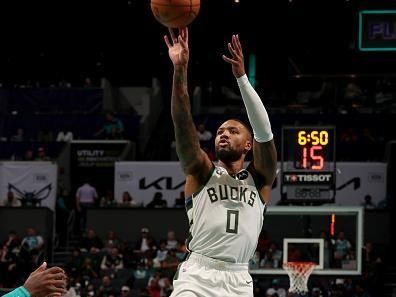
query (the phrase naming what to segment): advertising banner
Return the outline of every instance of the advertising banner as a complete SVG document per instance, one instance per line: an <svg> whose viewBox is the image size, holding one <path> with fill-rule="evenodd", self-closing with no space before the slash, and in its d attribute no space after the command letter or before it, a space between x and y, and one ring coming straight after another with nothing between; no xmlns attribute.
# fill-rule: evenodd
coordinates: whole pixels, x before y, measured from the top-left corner
<svg viewBox="0 0 396 297"><path fill-rule="evenodd" d="M175 203L175 199L180 196L180 192L184 190L184 184L185 180L184 175L178 162L117 162L115 168L115 200L122 201L122 192L129 192L130 194L137 203L144 206L151 201L156 192L161 192L163 196L168 202L168 207L173 207ZM337 163L336 192L335 205L355 206L362 204L366 195L370 195L372 203L376 205L386 198L386 163L361 163L343 162ZM271 205L277 204L281 201L279 180L277 179L272 191L271 198Z"/></svg>
<svg viewBox="0 0 396 297"><path fill-rule="evenodd" d="M55 211L56 196L57 194L57 165L51 162L35 162L4 162L0 163L0 195L1 199L0 204L3 205L9 191L13 192L15 199L21 202L21 206L38 206L47 207Z"/></svg>

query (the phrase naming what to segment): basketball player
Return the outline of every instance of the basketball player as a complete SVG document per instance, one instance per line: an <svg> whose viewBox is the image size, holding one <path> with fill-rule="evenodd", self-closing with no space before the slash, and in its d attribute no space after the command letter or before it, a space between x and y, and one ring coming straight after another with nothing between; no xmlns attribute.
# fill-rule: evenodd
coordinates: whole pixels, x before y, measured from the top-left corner
<svg viewBox="0 0 396 297"><path fill-rule="evenodd" d="M186 261L179 266L174 278L174 290L171 297L212 297L253 296L253 281L248 272L248 262L255 252L263 221L263 214L270 197L270 192L276 173L276 165L277 155L267 113L259 97L249 82L245 73L243 53L238 35L233 35L228 47L231 57L223 56L224 61L230 64L240 89L254 134L254 140L248 127L238 120L232 119L225 122L218 128L215 140L215 150L219 160L217 167L212 163L205 152L200 147L190 109L190 103L187 88L187 71L189 59L188 34L187 28L181 28L177 37L170 29L170 36L164 37L174 69L171 110L175 131L177 153L186 177L185 192L187 213L190 225L190 235L187 241L187 247L190 253ZM248 165L247 169L243 169L245 155L253 149L253 161Z"/></svg>
<svg viewBox="0 0 396 297"><path fill-rule="evenodd" d="M17 288L2 297L31 297L60 296L66 292L65 288L66 286L66 275L62 269L58 267L52 267L47 270L47 263L43 261L43 264L30 274L24 285Z"/></svg>

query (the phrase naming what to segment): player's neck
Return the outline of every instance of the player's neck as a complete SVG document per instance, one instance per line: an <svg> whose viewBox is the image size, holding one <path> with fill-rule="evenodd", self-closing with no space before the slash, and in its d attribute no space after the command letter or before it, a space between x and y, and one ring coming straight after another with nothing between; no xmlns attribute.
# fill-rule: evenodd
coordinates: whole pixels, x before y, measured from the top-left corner
<svg viewBox="0 0 396 297"><path fill-rule="evenodd" d="M225 168L230 175L235 174L242 170L243 168L244 163L244 159L242 158L236 161L225 161L219 160L218 162L218 166Z"/></svg>

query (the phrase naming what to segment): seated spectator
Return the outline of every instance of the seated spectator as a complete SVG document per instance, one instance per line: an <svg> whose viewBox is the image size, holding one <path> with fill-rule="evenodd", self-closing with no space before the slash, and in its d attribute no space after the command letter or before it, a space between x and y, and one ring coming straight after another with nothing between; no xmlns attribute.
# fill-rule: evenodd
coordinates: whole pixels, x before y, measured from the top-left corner
<svg viewBox="0 0 396 297"><path fill-rule="evenodd" d="M177 208L185 208L185 193L186 192L182 191L180 192L180 196L175 199L175 202L174 207Z"/></svg>
<svg viewBox="0 0 396 297"><path fill-rule="evenodd" d="M124 267L123 259L123 255L119 253L119 252L118 248L114 247L111 249L111 253L107 254L103 256L100 268L101 268L102 272L105 272L109 274L114 277L118 270L123 269Z"/></svg>
<svg viewBox="0 0 396 297"><path fill-rule="evenodd" d="M342 232L339 232L337 240L335 241L334 250L335 248L334 254L334 258L336 261L338 266L341 265L341 261L345 259L348 254L349 254L352 247L351 243L345 238L345 233L341 231Z"/></svg>
<svg viewBox="0 0 396 297"><path fill-rule="evenodd" d="M156 192L151 202L148 203L146 207L149 208L166 208L167 206L167 201L163 199L163 194L160 192Z"/></svg>
<svg viewBox="0 0 396 297"><path fill-rule="evenodd" d="M136 202L132 197L129 192L125 191L122 196L122 201L123 202L119 203L119 207L136 207L138 206Z"/></svg>
<svg viewBox="0 0 396 297"><path fill-rule="evenodd" d="M69 192L66 188L60 193L56 201L56 230L60 240L61 245L66 243L66 233L69 216L72 210L72 204Z"/></svg>
<svg viewBox="0 0 396 297"><path fill-rule="evenodd" d="M115 207L117 206L117 202L115 201L113 191L107 189L104 196L100 198L100 203L99 201L100 207L107 208L111 207Z"/></svg>
<svg viewBox="0 0 396 297"><path fill-rule="evenodd" d="M284 288L280 287L280 280L278 279L273 279L271 285L271 287L267 290L267 294L268 296L268 291L272 291L278 295L276 296L283 297L287 297L286 290ZM273 294L269 296L274 296Z"/></svg>
<svg viewBox="0 0 396 297"><path fill-rule="evenodd" d="M124 126L121 120L115 117L116 116L112 113L107 113L106 116L105 122L102 128L97 132L95 134L96 137L100 136L104 138L105 139L121 139L123 138L124 130Z"/></svg>
<svg viewBox="0 0 396 297"><path fill-rule="evenodd" d="M159 282L161 278L161 274L158 272L157 272L152 276L151 276L148 282L147 289L148 292L150 297L160 297L161 289Z"/></svg>
<svg viewBox="0 0 396 297"><path fill-rule="evenodd" d="M97 271L94 267L92 263L92 259L88 257L86 258L85 258L82 266L80 271L81 279L85 281L91 282L93 280L91 279L95 279L99 277L99 273Z"/></svg>
<svg viewBox="0 0 396 297"><path fill-rule="evenodd" d="M3 244L5 247L6 245L10 252L12 252L15 250L13 249L18 249L20 245L20 241L21 242L17 235L15 231L11 230L13 231L9 231L7 238L3 243Z"/></svg>
<svg viewBox="0 0 396 297"><path fill-rule="evenodd" d="M25 152L23 159L23 161L33 161L35 160L34 155L34 153L32 149L27 149Z"/></svg>
<svg viewBox="0 0 396 297"><path fill-rule="evenodd" d="M162 271L164 275L165 276L169 277L173 277L180 262L176 255L176 250L174 249L171 250L170 249L165 258L162 262Z"/></svg>
<svg viewBox="0 0 396 297"><path fill-rule="evenodd" d="M109 253L111 253L111 249L114 248L119 248L120 246L120 242L117 238L114 231L108 231L106 238L104 241L104 246L103 248L104 252Z"/></svg>
<svg viewBox="0 0 396 297"><path fill-rule="evenodd" d="M376 207L374 203L373 204L371 195L366 195L364 198L364 202L361 203L361 207L362 206L366 209L375 209Z"/></svg>
<svg viewBox="0 0 396 297"><path fill-rule="evenodd" d="M185 242L179 242L176 253L177 258L181 261L184 261L186 257L186 256L188 253Z"/></svg>
<svg viewBox="0 0 396 297"><path fill-rule="evenodd" d="M152 251L156 250L156 244L154 240L150 235L149 233L149 229L144 227L144 228L141 229L141 237L136 243L135 247L135 251L139 253L145 253L145 252L150 250Z"/></svg>
<svg viewBox="0 0 396 297"><path fill-rule="evenodd" d="M149 279L154 273L153 269L145 264L144 260L142 260L137 263L137 266L135 270L133 270L132 275L128 282L132 284L134 287L139 288L145 288Z"/></svg>
<svg viewBox="0 0 396 297"><path fill-rule="evenodd" d="M161 240L159 246L158 250L156 252L156 256L153 260L153 264L155 268L160 268L162 263L165 259L167 255L168 251L168 250L166 246L167 244L165 240Z"/></svg>
<svg viewBox="0 0 396 297"><path fill-rule="evenodd" d="M121 293L120 297L131 297L130 291L131 291L129 286L124 285L124 286L121 287Z"/></svg>
<svg viewBox="0 0 396 297"><path fill-rule="evenodd" d="M12 136L11 135L10 141L13 142L21 142L25 141L24 129L22 128L17 128L16 134Z"/></svg>
<svg viewBox="0 0 396 297"><path fill-rule="evenodd" d="M14 193L12 191L8 191L7 194L7 198L3 200L2 206L7 207L19 207L21 206L21 202L17 199L15 197Z"/></svg>
<svg viewBox="0 0 396 297"><path fill-rule="evenodd" d="M41 251L44 246L44 240L42 236L41 235L37 235L37 233L35 229L31 227L28 227L26 231L26 236L22 239L21 246L25 248L26 250L30 252L35 251Z"/></svg>
<svg viewBox="0 0 396 297"><path fill-rule="evenodd" d="M202 123L198 125L197 126L197 133L199 141L209 141L211 140L213 135L212 134L209 130L208 131L203 123Z"/></svg>
<svg viewBox="0 0 396 297"><path fill-rule="evenodd" d="M67 271L69 272L71 278L76 279L80 276L81 270L83 266L85 260L83 256L82 257L81 252L79 248L75 248L72 253L66 264Z"/></svg>
<svg viewBox="0 0 396 297"><path fill-rule="evenodd" d="M178 240L176 239L175 232L172 230L171 230L167 232L166 247L168 250L177 249L178 245Z"/></svg>
<svg viewBox="0 0 396 297"><path fill-rule="evenodd" d="M35 160L38 161L51 161L51 158L50 157L46 155L45 149L43 147L39 147L37 151L37 156Z"/></svg>
<svg viewBox="0 0 396 297"><path fill-rule="evenodd" d="M14 287L16 286L15 282L17 281L17 267L18 259L16 254L12 253L12 252L8 247L7 245L3 245L2 248L0 245L0 275L3 277L0 277L0 288L1 286L8 287Z"/></svg>
<svg viewBox="0 0 396 297"><path fill-rule="evenodd" d="M173 290L173 287L171 279L168 277L162 277L159 282L159 285L161 289L160 296L162 297L166 297L170 296Z"/></svg>
<svg viewBox="0 0 396 297"><path fill-rule="evenodd" d="M87 251L88 251L93 247L100 250L101 249L103 248L103 243L100 237L98 236L97 235L95 230L93 229L89 229L87 235L87 237L83 238L81 247Z"/></svg>
<svg viewBox="0 0 396 297"><path fill-rule="evenodd" d="M104 276L102 279L102 283L100 287L99 288L97 296L100 297L107 297L114 296L116 295L116 291L114 287L113 286L111 278L108 276Z"/></svg>
<svg viewBox="0 0 396 297"><path fill-rule="evenodd" d="M68 129L64 129L66 130L59 131L57 135L56 140L58 142L71 142L74 138L73 132Z"/></svg>

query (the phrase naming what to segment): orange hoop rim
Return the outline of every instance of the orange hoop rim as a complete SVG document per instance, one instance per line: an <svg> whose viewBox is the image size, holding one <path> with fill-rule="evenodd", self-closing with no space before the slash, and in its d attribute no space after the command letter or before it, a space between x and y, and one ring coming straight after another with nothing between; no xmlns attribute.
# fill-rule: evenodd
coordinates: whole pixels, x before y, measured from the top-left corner
<svg viewBox="0 0 396 297"><path fill-rule="evenodd" d="M313 262L284 262L283 265L285 267L292 268L299 267L303 267L308 266L306 267L316 266L317 264Z"/></svg>

